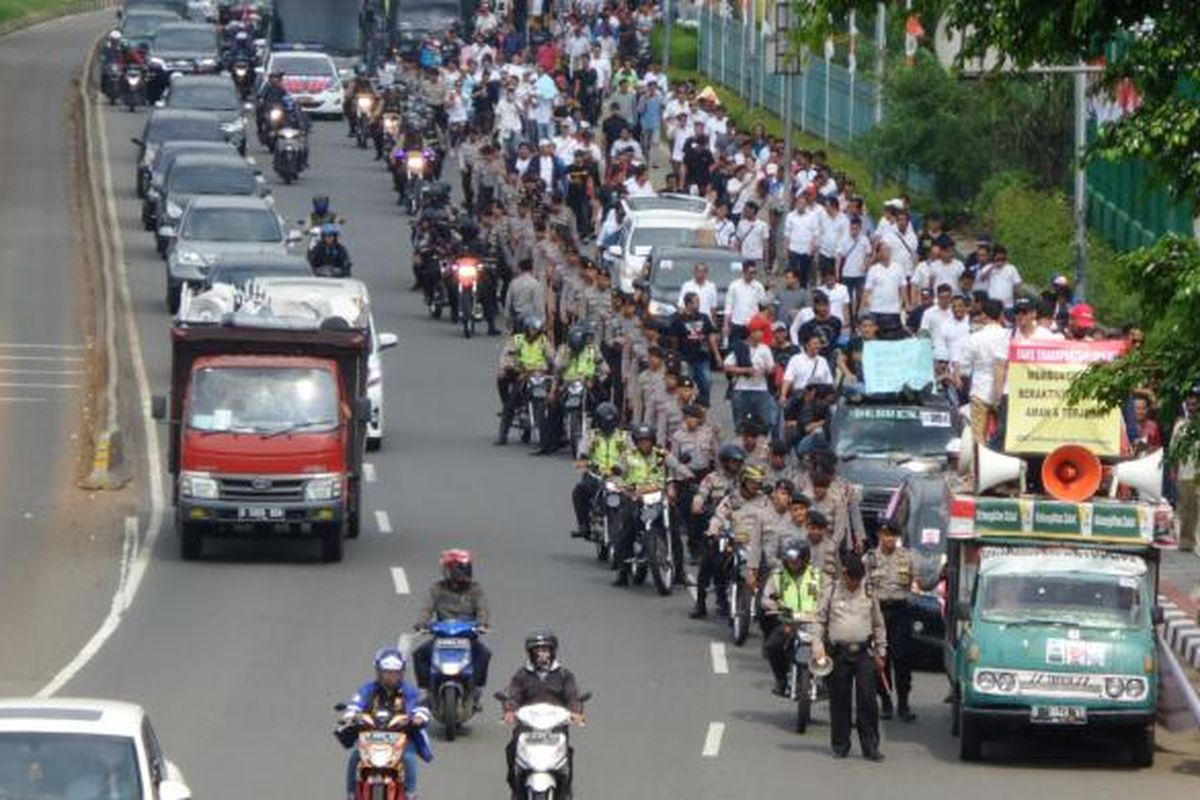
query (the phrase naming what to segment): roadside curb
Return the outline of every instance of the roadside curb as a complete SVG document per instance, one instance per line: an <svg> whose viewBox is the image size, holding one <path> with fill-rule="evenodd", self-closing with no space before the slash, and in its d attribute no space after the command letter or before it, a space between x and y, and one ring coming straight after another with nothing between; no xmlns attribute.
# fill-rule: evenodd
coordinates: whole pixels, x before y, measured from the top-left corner
<svg viewBox="0 0 1200 800"><path fill-rule="evenodd" d="M1166 594L1160 594L1158 600L1164 611L1164 622L1162 626L1162 638L1182 660L1196 670L1200 670L1200 624Z"/></svg>
<svg viewBox="0 0 1200 800"><path fill-rule="evenodd" d="M67 7L47 12L38 12L27 15L0 26L0 39L38 25L68 16L94 12L117 7L118 3L113 0L102 0L94 1L82 0Z"/></svg>

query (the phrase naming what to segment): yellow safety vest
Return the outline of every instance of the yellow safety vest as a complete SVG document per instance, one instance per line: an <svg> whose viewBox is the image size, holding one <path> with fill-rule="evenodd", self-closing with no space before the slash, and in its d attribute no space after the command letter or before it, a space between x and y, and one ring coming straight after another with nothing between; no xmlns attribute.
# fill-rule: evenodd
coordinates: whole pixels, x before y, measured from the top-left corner
<svg viewBox="0 0 1200 800"><path fill-rule="evenodd" d="M523 334L519 334L513 338L516 345L518 367L523 371L544 371L548 369L549 363L544 340L540 339L533 341L529 339Z"/></svg>
<svg viewBox="0 0 1200 800"><path fill-rule="evenodd" d="M608 436L596 436L591 443L589 461L592 467L598 472L604 475L610 474L614 468L618 466L626 448L626 441L622 432L616 432Z"/></svg>
<svg viewBox="0 0 1200 800"><path fill-rule="evenodd" d="M589 380L595 377L598 371L599 355L594 345L587 345L579 354L575 355L564 370L563 375L564 380L576 380L580 379Z"/></svg>
<svg viewBox="0 0 1200 800"><path fill-rule="evenodd" d="M821 574L810 565L806 566L805 570L798 581L784 569L779 570L777 576L781 607L789 610L796 616L803 615L808 616L817 613L820 596Z"/></svg>
<svg viewBox="0 0 1200 800"><path fill-rule="evenodd" d="M624 477L625 485L633 487L657 485L663 484L666 479L666 473L664 456L662 451L656 447L647 457L635 448L626 457L626 469Z"/></svg>

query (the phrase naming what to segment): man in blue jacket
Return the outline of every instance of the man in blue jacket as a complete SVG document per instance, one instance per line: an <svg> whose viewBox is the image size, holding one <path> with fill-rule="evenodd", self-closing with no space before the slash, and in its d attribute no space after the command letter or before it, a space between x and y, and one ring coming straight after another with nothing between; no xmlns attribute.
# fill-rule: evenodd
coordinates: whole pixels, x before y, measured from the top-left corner
<svg viewBox="0 0 1200 800"><path fill-rule="evenodd" d="M363 684L348 702L337 732L340 743L352 750L347 769L347 800L354 800L360 759L356 745L355 716L387 709L396 714L407 714L410 719L407 745L403 759L405 775L405 791L409 800L416 800L418 757L428 763L433 758L426 727L430 717L430 711L421 704L418 688L403 681L407 658L396 648L383 648L376 653L374 660L376 678Z"/></svg>

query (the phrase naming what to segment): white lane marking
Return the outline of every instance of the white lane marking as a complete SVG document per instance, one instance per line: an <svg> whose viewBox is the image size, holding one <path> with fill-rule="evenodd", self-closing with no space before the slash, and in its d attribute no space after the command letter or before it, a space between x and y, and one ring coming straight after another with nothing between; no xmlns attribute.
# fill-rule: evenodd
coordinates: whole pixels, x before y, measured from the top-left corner
<svg viewBox="0 0 1200 800"><path fill-rule="evenodd" d="M0 403L39 403L46 402L45 398L33 397L5 396L0 396Z"/></svg>
<svg viewBox="0 0 1200 800"><path fill-rule="evenodd" d="M0 342L0 349L40 349L63 350L84 350L91 349L89 345L67 344L35 343L24 343Z"/></svg>
<svg viewBox="0 0 1200 800"><path fill-rule="evenodd" d="M77 389L82 387L78 384L54 383L41 383L13 382L0 382L0 388L17 388L40 389Z"/></svg>
<svg viewBox="0 0 1200 800"><path fill-rule="evenodd" d="M152 401L136 314L132 302L124 256L124 247L112 189L111 165L107 156L108 142L104 118L102 114L97 116L96 134L101 158L107 225L101 225L111 233L116 276L115 284L120 296L120 308L126 327L126 341L134 374L141 414L142 436L151 507L142 544L131 561L124 584L117 587L108 613L94 634L83 647L36 695L41 698L53 696L73 679L95 656L116 631L136 597L150 563L155 544L163 526L165 508L163 474L157 425L151 414ZM79 85L85 113L89 117L94 114L94 107L86 95L89 82L80 80ZM59 345L57 349L91 349L81 345ZM90 141L91 125L85 121L85 129ZM100 37L96 38L89 53L94 53ZM109 341L108 347L115 347L115 341Z"/></svg>
<svg viewBox="0 0 1200 800"><path fill-rule="evenodd" d="M55 370L22 368L0 368L0 374L46 375L82 375L88 372L85 370Z"/></svg>
<svg viewBox="0 0 1200 800"><path fill-rule="evenodd" d="M364 480L368 483L374 483L377 478L376 470L374 464L370 462L364 462L363 467L363 474Z"/></svg>
<svg viewBox="0 0 1200 800"><path fill-rule="evenodd" d="M391 572L395 593L399 595L408 595L410 591L408 580L405 571L403 567L392 567Z"/></svg>
<svg viewBox="0 0 1200 800"><path fill-rule="evenodd" d="M687 589L693 601L694 602L698 601L698 593L696 585L688 585Z"/></svg>
<svg viewBox="0 0 1200 800"><path fill-rule="evenodd" d="M81 363L86 361L86 358L79 356L65 356L61 355L49 356L36 356L0 354L0 361L25 361L48 362L66 362Z"/></svg>
<svg viewBox="0 0 1200 800"><path fill-rule="evenodd" d="M719 755L723 735L725 728L725 723L719 722L711 722L708 727L702 751L702 756L711 758Z"/></svg>
<svg viewBox="0 0 1200 800"><path fill-rule="evenodd" d="M729 670L725 644L720 642L713 642L709 644L713 671L716 674L728 674Z"/></svg>
<svg viewBox="0 0 1200 800"><path fill-rule="evenodd" d="M378 532L381 534L391 534L393 530L388 513L383 510L375 510L375 515Z"/></svg>

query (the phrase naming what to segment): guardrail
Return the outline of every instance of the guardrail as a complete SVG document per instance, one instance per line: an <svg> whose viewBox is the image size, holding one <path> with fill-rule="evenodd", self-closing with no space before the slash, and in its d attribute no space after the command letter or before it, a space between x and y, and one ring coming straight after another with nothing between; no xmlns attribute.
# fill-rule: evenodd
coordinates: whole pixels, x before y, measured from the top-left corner
<svg viewBox="0 0 1200 800"><path fill-rule="evenodd" d="M1179 661L1166 639L1159 633L1160 686L1159 719L1160 723L1169 730L1177 731L1200 726L1200 698L1186 671Z"/></svg>

